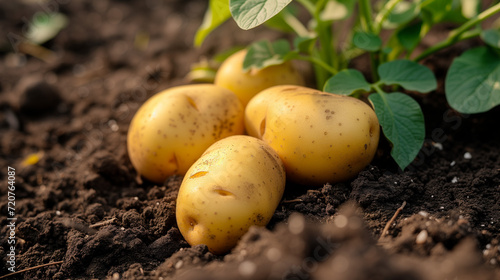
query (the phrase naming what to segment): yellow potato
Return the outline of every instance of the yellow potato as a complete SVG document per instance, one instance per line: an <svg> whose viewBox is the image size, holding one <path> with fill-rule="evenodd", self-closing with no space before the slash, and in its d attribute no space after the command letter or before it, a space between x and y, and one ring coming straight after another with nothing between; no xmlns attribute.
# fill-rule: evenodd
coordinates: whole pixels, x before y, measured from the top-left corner
<svg viewBox="0 0 500 280"><path fill-rule="evenodd" d="M285 169L278 155L264 141L249 136L240 135L229 137L221 140L212 145L193 165L186 174L179 190L176 207L176 216L178 227L186 240L190 245L206 244L211 252L218 254L225 253L235 246L240 237L253 225L264 226L268 223L281 199L285 185Z"/></svg>
<svg viewBox="0 0 500 280"><path fill-rule="evenodd" d="M129 129L127 139L127 147L131 162L138 173L153 182L162 183L169 176L176 174L184 174L188 169L210 145L221 139L231 135L242 134L244 130L243 118L244 110L242 104L234 94L228 90L214 85L204 84L200 85L188 85L171 88L154 95L141 106L132 120Z"/></svg>
<svg viewBox="0 0 500 280"><path fill-rule="evenodd" d="M304 80L303 78L291 62L286 62L282 64L270 66L259 70L253 70L246 72L243 71L243 64L247 51L248 50L241 50L228 58L223 62L216 74L214 84L221 86L230 90L237 95L245 107L251 98L264 89L277 85L304 85Z"/></svg>
<svg viewBox="0 0 500 280"><path fill-rule="evenodd" d="M327 93L308 88L296 86L276 86L261 92L250 101L245 110L245 123L248 134L262 139L272 147L279 155L285 165L288 178L296 183L318 185L343 181L353 177L371 162L377 149L380 130L378 120L375 113L369 105L355 98Z"/></svg>

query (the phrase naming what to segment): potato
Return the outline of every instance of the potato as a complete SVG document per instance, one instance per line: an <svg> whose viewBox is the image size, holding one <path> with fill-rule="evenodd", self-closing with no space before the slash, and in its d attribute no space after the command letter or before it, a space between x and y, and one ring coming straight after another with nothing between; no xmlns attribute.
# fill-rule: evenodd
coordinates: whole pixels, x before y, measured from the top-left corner
<svg viewBox="0 0 500 280"><path fill-rule="evenodd" d="M152 182L161 183L169 176L176 174L183 175L210 145L225 137L244 133L243 119L244 111L242 104L234 94L228 90L214 85L206 84L173 87L151 97L141 106L132 120L129 129L127 139L127 146L130 159L137 172Z"/></svg>
<svg viewBox="0 0 500 280"><path fill-rule="evenodd" d="M222 139L211 146L205 152L193 165L186 174L179 190L176 207L176 216L178 227L186 240L190 245L206 244L211 252L218 254L225 253L235 246L240 237L253 225L264 226L268 223L281 199L285 185L285 169L278 155L263 141L253 137L242 135Z"/></svg>
<svg viewBox="0 0 500 280"><path fill-rule="evenodd" d="M270 145L279 155L285 165L288 178L296 183L318 185L343 181L353 177L371 162L377 149L380 131L378 119L375 113L369 105L355 98L327 93L308 88L296 86L275 86L261 92L250 101L245 110L245 121L247 133L252 136L260 138Z"/></svg>
<svg viewBox="0 0 500 280"><path fill-rule="evenodd" d="M214 84L229 89L237 95L245 107L251 98L264 89L277 85L283 85L287 84L292 85L304 85L304 80L291 62L286 62L282 64L278 65L269 66L260 70L252 70L247 72L243 71L243 64L247 51L248 50L240 50L226 59L216 73Z"/></svg>

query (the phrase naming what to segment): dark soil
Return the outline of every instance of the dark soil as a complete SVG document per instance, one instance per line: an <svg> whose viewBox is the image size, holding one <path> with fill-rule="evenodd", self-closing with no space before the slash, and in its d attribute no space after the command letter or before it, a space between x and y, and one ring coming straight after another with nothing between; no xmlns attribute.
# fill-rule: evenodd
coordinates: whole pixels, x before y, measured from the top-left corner
<svg viewBox="0 0 500 280"><path fill-rule="evenodd" d="M499 108L477 115L461 115L447 107L442 88L427 95L413 95L423 106L427 124L427 140L418 158L406 171L401 172L390 158L388 144L382 139L376 159L355 178L347 182L315 188L288 185L283 199L267 228L252 228L232 252L224 256L211 255L205 246L190 247L182 238L175 221L175 200L181 177L171 177L162 186L148 182L139 183L126 153L126 132L133 114L148 97L166 88L186 83L185 77L192 63L235 45L247 43L258 38L277 38L279 34L260 28L247 32L238 31L234 23L229 23L212 35L201 49L192 47L192 38L203 16L207 1L156 0L138 1L101 0L83 1L50 0L43 4L26 4L30 1L1 1L0 6L0 24L3 33L0 39L0 170L0 241L1 275L8 274L9 232L7 216L7 166L16 168L16 271L61 260L63 262L29 271L9 278L19 279L292 279L500 279L500 135L498 131ZM68 16L70 23L57 37L42 46L53 53L41 59L10 51L10 39L22 37L33 14L56 9ZM425 62L442 80L453 57L475 42L462 44L451 50L446 50ZM405 201L405 206L385 236L380 237L385 225ZM32 155L40 159L36 164L22 162ZM430 44L437 38L431 38L426 41Z"/></svg>

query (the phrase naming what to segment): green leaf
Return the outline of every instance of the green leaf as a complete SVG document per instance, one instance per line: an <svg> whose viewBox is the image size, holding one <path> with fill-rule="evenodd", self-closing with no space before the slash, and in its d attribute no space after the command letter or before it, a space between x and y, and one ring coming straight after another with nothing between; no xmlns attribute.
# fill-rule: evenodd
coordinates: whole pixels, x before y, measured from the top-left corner
<svg viewBox="0 0 500 280"><path fill-rule="evenodd" d="M453 61L448 71L445 82L445 91L447 100L450 106L456 110L463 113L476 113L485 112L500 104L500 57L487 47L478 47L467 51Z"/></svg>
<svg viewBox="0 0 500 280"><path fill-rule="evenodd" d="M462 23L468 20L462 13L462 9L461 0L434 0L432 1L425 1L421 8L423 13L426 13L424 18L428 23L433 24L443 22L447 22ZM470 0L464 0L467 1L472 1ZM471 11L466 11L469 13Z"/></svg>
<svg viewBox="0 0 500 280"><path fill-rule="evenodd" d="M406 26L402 29L397 32L397 36L398 40L403 47L408 51L411 51L416 48L420 41L421 40L420 35L421 30L423 23L424 22L420 21L415 24L410 25Z"/></svg>
<svg viewBox="0 0 500 280"><path fill-rule="evenodd" d="M195 46L201 46L201 45L205 39L212 31L232 16L229 9L229 4L228 0L210 0L209 5L204 17L202 24L197 31L195 35L195 41L194 39Z"/></svg>
<svg viewBox="0 0 500 280"><path fill-rule="evenodd" d="M48 41L56 36L61 30L67 26L68 20L66 16L62 14L58 13L36 13L31 21L27 31L26 38L33 43L38 44L42 44Z"/></svg>
<svg viewBox="0 0 500 280"><path fill-rule="evenodd" d="M483 30L481 33L481 37L484 42L490 46L494 47L495 48L500 48L500 30L496 29L489 29L487 30Z"/></svg>
<svg viewBox="0 0 500 280"><path fill-rule="evenodd" d="M424 116L418 103L413 99L407 95L399 92L385 94L375 93L370 95L368 99L372 102L376 114L385 136L392 144L391 155L402 170L408 166L416 157L423 144L425 136L425 127Z"/></svg>
<svg viewBox="0 0 500 280"><path fill-rule="evenodd" d="M355 5L356 0L329 0L320 14L320 18L324 21L331 21L342 20L348 18L353 12Z"/></svg>
<svg viewBox="0 0 500 280"><path fill-rule="evenodd" d="M273 65L277 65L282 63L286 60L286 56L290 53L290 47L289 43L285 40L279 40L272 43L267 40L263 40L254 43L249 47L243 63L243 70L248 72L251 68L257 70Z"/></svg>
<svg viewBox="0 0 500 280"><path fill-rule="evenodd" d="M382 45L382 41L380 37L378 35L370 33L359 31L358 31L354 33L353 38L353 44L357 47L363 50L370 51L372 52L380 49Z"/></svg>
<svg viewBox="0 0 500 280"><path fill-rule="evenodd" d="M453 1L451 0L435 0L433 1L429 1L425 2L422 6L422 10L427 13L428 17L427 20L433 24L436 23L441 22L445 17L452 9L453 7L452 8Z"/></svg>
<svg viewBox="0 0 500 280"><path fill-rule="evenodd" d="M294 40L294 46L297 51L301 53L310 53L311 50L313 46L317 39L317 36L311 36L296 37Z"/></svg>
<svg viewBox="0 0 500 280"><path fill-rule="evenodd" d="M352 69L346 69L339 72L328 80L325 84L324 91L326 92L343 95L350 95L356 92L361 90L366 92L370 90L371 86L360 71Z"/></svg>
<svg viewBox="0 0 500 280"><path fill-rule="evenodd" d="M435 77L431 70L428 68L415 62L405 59L401 60L396 60L379 65L378 71L380 79L379 83L390 85L398 84L408 90L417 91L421 93L425 93L437 89L437 82Z"/></svg>
<svg viewBox="0 0 500 280"><path fill-rule="evenodd" d="M409 22L418 16L420 9L417 3L411 3L401 1L403 2L398 3L394 9L388 16L386 20L383 23L383 27L386 29L394 29L399 27Z"/></svg>
<svg viewBox="0 0 500 280"><path fill-rule="evenodd" d="M231 13L234 19L240 28L246 30L253 28L265 22L277 14L289 4L292 0L229 0L230 9Z"/></svg>

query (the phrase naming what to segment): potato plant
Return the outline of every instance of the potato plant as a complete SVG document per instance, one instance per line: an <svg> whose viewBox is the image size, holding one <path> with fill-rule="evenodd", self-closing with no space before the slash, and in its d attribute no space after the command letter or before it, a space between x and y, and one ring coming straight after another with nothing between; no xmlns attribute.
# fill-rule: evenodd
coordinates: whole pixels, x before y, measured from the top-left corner
<svg viewBox="0 0 500 280"><path fill-rule="evenodd" d="M382 0L378 1L359 0L211 0L203 23L196 35L195 44L200 46L206 37L221 24L232 17L242 29L247 30L263 24L296 36L292 44L282 39L274 42L260 41L249 46L244 62L244 69L260 69L294 59L308 61L314 66L317 88L332 93L356 96L367 95L373 106L385 136L392 144L392 156L402 170L414 160L423 144L425 135L424 116L418 103L400 89L422 93L436 90L437 82L431 70L418 63L427 57L460 41L476 37L483 38L485 46L469 50L455 60L450 68L446 78L445 91L450 106L463 113L484 112L500 104L500 88L497 81L500 76L500 32L497 28L483 29L481 23L486 19L500 12L500 4L493 3L488 7L480 0ZM417 53L417 47L426 35L434 26L443 22L454 23L457 27L450 31L448 37L435 45ZM371 74L368 80L359 70L348 68L349 61L365 53L370 56ZM302 10L309 14L308 22L302 22L297 16L297 10ZM348 21L355 23L348 27L349 33L345 39L340 37L338 30L345 29ZM390 35L385 41L380 35L383 31Z"/></svg>

